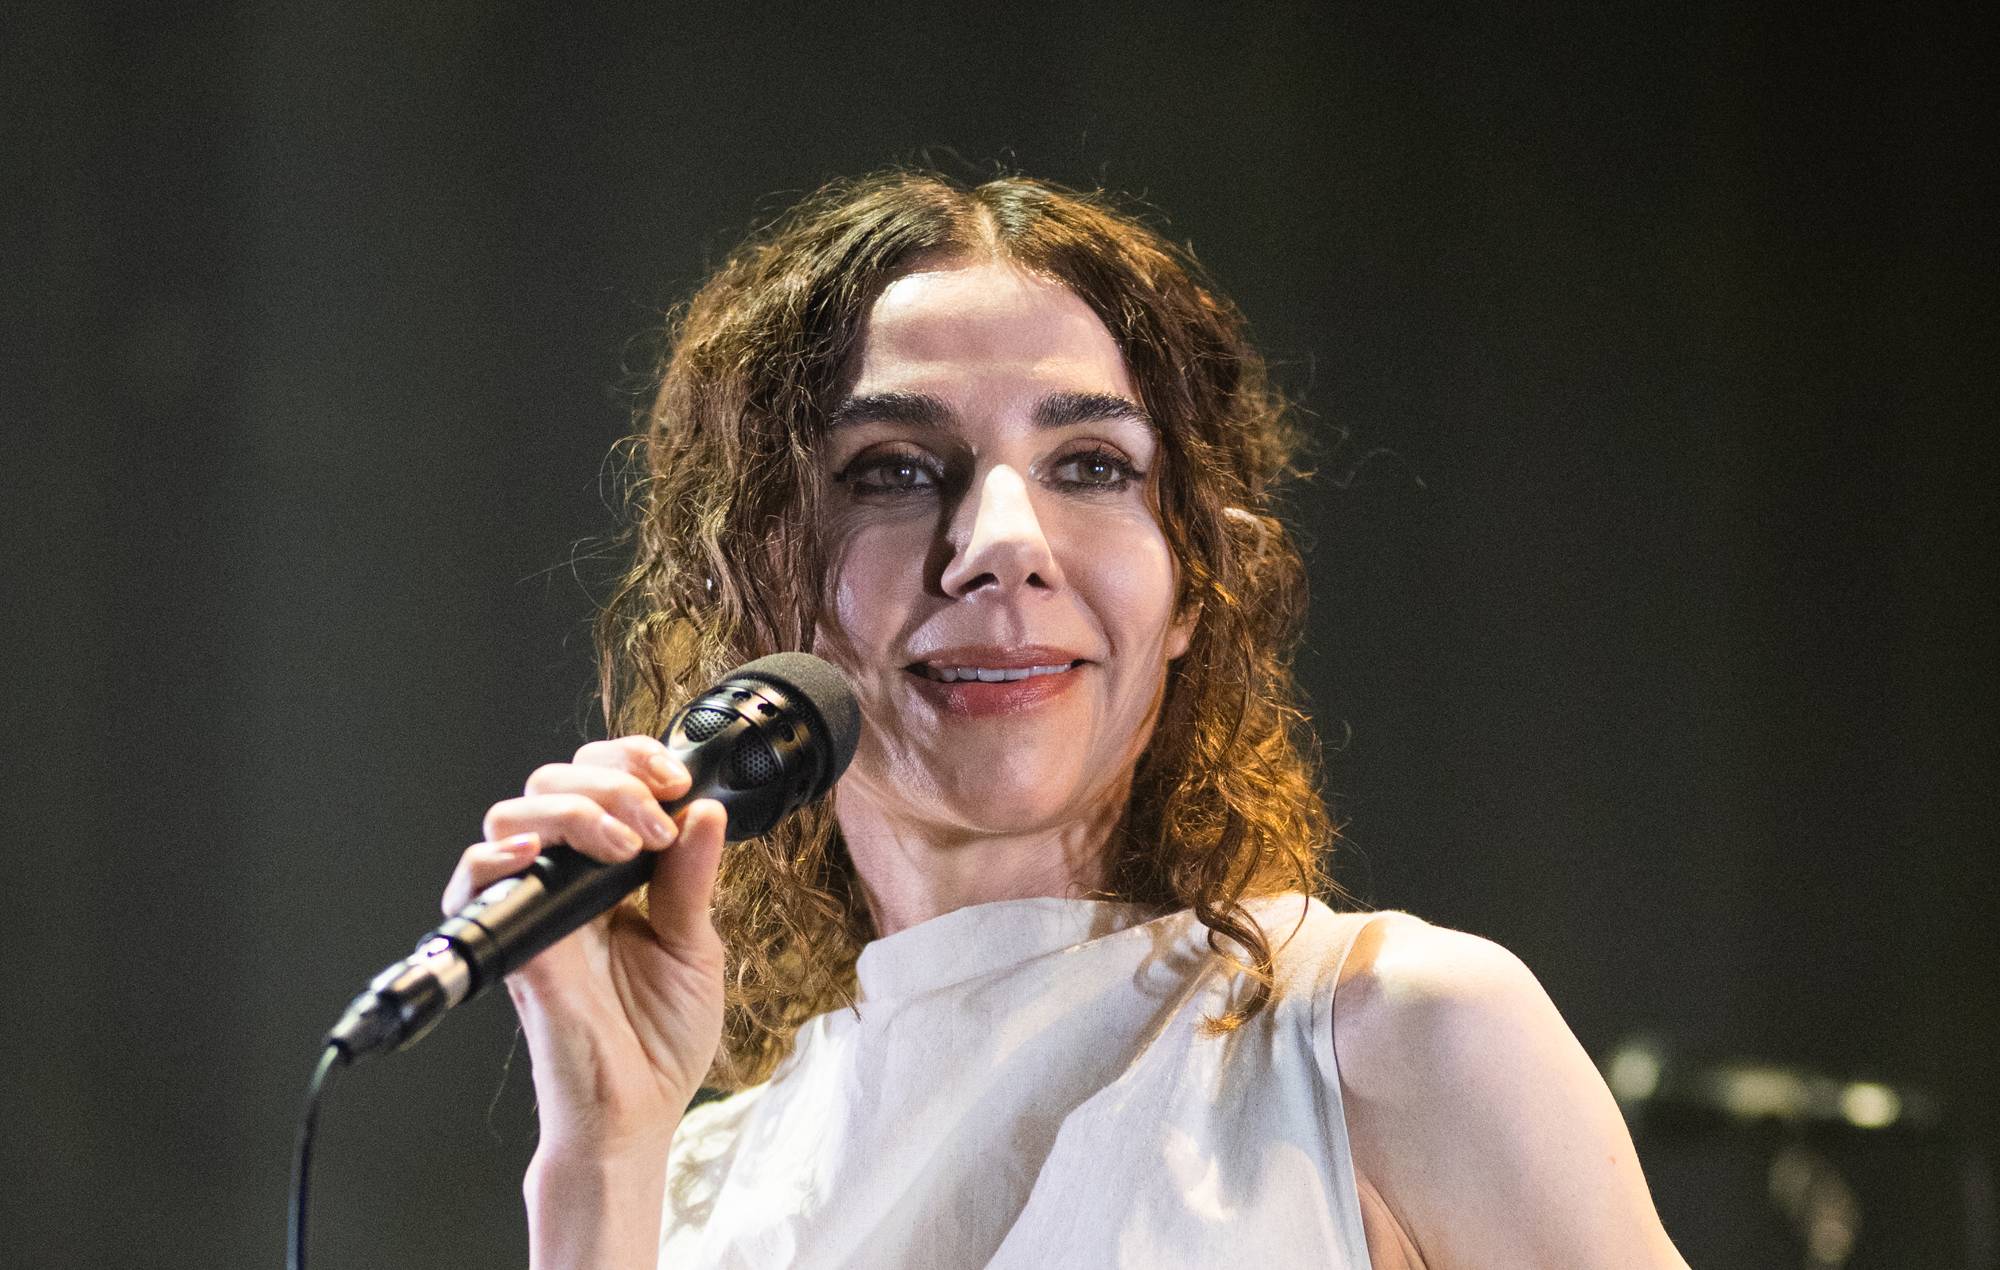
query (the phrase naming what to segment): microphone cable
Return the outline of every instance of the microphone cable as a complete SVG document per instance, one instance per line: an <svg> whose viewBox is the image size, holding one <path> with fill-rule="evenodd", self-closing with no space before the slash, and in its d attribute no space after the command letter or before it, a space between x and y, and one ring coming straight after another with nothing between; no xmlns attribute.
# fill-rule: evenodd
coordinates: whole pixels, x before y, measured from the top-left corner
<svg viewBox="0 0 2000 1270"><path fill-rule="evenodd" d="M307 1216L311 1157L322 1097L332 1071L346 1063L346 1052L338 1044L327 1044L310 1080L305 1100L296 1143L288 1227L289 1242L288 1270L306 1270L308 1242Z"/></svg>

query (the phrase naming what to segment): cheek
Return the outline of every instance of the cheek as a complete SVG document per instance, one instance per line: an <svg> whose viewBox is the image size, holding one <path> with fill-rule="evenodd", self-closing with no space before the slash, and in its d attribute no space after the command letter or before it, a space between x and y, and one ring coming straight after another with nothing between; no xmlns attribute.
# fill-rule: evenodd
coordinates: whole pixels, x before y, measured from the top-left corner
<svg viewBox="0 0 2000 1270"><path fill-rule="evenodd" d="M832 572L832 619L842 640L851 646L857 658L865 665L894 644L921 596L924 553L921 528L870 525L835 529L836 545L829 561Z"/></svg>
<svg viewBox="0 0 2000 1270"><path fill-rule="evenodd" d="M920 586L911 581L922 557L876 526L835 528L829 562L831 573L830 606L822 620L819 642L822 653L848 673L866 723L846 782L852 785L870 785L887 775L894 746L885 751L883 742L895 734L895 713L889 702L895 686L884 678L901 672L889 668L894 659L889 655L909 625L911 597L920 593Z"/></svg>
<svg viewBox="0 0 2000 1270"><path fill-rule="evenodd" d="M1093 602L1117 652L1144 655L1164 646L1169 657L1180 653L1172 625L1177 576L1172 554L1158 526L1149 520L1141 523L1122 525L1111 531L1100 525L1091 538L1084 573Z"/></svg>

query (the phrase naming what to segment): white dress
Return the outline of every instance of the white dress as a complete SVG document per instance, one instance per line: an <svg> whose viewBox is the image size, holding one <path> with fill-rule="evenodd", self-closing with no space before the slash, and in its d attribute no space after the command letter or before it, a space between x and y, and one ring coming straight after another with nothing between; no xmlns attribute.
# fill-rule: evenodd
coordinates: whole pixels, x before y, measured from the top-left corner
<svg viewBox="0 0 2000 1270"><path fill-rule="evenodd" d="M1332 1003L1341 961L1370 914L1339 914L1294 894L1251 905L1276 953L1279 993L1271 1006L1237 1031L1209 1037L1200 1028L1245 982L1207 948L1206 931L1186 910L1148 921L1133 905L1038 898L965 907L867 945L859 959L860 1006L819 1015L801 1030L795 1050L768 1082L688 1112L671 1147L661 1266L1044 1270L1048 1267L1301 1266L1356 1270L1369 1266L1335 1060Z"/></svg>

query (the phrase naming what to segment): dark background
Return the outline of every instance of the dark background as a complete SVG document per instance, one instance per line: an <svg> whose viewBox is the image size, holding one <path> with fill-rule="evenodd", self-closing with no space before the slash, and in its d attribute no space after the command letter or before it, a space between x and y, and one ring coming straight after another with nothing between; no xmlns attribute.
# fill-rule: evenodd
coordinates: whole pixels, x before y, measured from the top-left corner
<svg viewBox="0 0 2000 1270"><path fill-rule="evenodd" d="M434 898L485 807L587 730L590 543L612 531L603 455L629 423L660 316L748 226L828 176L928 159L963 175L1002 167L1147 198L1242 304L1317 432L1319 479L1297 496L1317 605L1300 666L1329 746L1340 877L1363 899L1497 938L1528 960L1594 1055L1643 1030L1688 1057L1752 1056L1934 1089L1956 1133L1991 1139L2000 1073L1994 886L1994 293L1987 79L1957 18L1916 8L1799 23L1728 6L1309 6L996 9L988 18L917 4L732 13L625 2L559 18L539 6L429 3L107 11L48 5L6 19L4 503L8 954L0 1231L21 1266L277 1265L294 1117L320 1034L350 995L435 918ZM347 1074L327 1104L315 1202L319 1265L512 1264L523 1259L518 1177L534 1143L526 1074L499 999L471 1006L414 1052ZM1762 1191L1770 1131L1641 1137L1670 1228L1696 1266L1788 1264ZM1858 1265L1958 1265L1899 1223L1958 1211L1949 1143L1832 1137L1829 1159L1879 1155Z"/></svg>

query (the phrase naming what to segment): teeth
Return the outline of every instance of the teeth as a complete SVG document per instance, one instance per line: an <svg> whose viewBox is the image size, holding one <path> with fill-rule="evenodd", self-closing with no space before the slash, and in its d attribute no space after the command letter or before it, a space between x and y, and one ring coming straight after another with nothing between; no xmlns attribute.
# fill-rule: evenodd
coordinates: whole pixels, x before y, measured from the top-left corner
<svg viewBox="0 0 2000 1270"><path fill-rule="evenodd" d="M975 680L987 683L1022 680L1031 677L1061 673L1071 668L1073 663L1016 668L952 667L935 667L927 665L919 667L925 676L946 683Z"/></svg>

